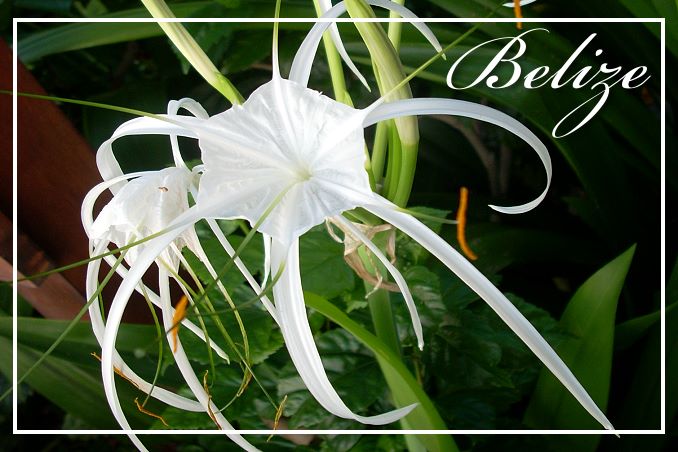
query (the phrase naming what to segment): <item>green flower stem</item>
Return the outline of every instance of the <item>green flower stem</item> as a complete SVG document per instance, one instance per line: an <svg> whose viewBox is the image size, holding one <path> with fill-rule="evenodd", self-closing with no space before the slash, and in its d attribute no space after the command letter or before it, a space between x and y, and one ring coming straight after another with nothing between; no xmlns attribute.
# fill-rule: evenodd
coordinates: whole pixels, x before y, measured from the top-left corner
<svg viewBox="0 0 678 452"><path fill-rule="evenodd" d="M359 22L354 24L368 48L373 64L376 68L375 74L378 80L381 94L388 93L387 100L391 101L410 98L412 94L409 85L401 82L405 79L405 74L396 50L383 28L377 23ZM412 116L398 118L394 120L401 146L400 165L398 171L390 173L391 177L387 174L387 179L389 187L396 185L396 190L392 191L393 197L388 196L391 201L400 206L405 206L408 200L414 175L418 148L419 136L417 118ZM369 18L376 17L370 7L362 0L347 0L346 4L349 14L355 18ZM379 149L377 154L380 161L383 150Z"/></svg>
<svg viewBox="0 0 678 452"><path fill-rule="evenodd" d="M364 283L366 291L372 292L368 297L368 303L374 330L378 339L402 362L402 358L394 314L391 305L390 293L385 290L374 290L374 286L365 281ZM400 378L382 357L377 354L377 360L391 392L391 396L395 405L399 407L407 405L397 396L401 392L400 385ZM372 274L380 273L385 281L388 274L382 264L369 257L369 251L362 247L358 250L364 266ZM404 435L409 452L425 452L426 450L420 440L411 435ZM380 233L374 239L375 244L385 250L387 233ZM404 418L399 421L403 429L414 429L413 425Z"/></svg>
<svg viewBox="0 0 678 452"><path fill-rule="evenodd" d="M352 101L347 91L343 69L341 58L337 51L335 46L328 31L323 34L323 43L330 72L331 81L333 86L334 96L337 101L353 106ZM318 0L314 0L314 4L317 16L320 17L322 13Z"/></svg>
<svg viewBox="0 0 678 452"><path fill-rule="evenodd" d="M401 38L402 24L401 22L393 22L389 23L388 30L387 34L395 50L398 52ZM400 5L404 5L405 1L403 0L392 0L392 2ZM400 16L394 12L390 12L390 18L399 18Z"/></svg>
<svg viewBox="0 0 678 452"><path fill-rule="evenodd" d="M198 44L181 23L175 22L159 22L158 24L181 53L204 79L224 96L233 104L240 104L245 100L231 82L217 69L209 58ZM162 0L141 0L144 5L152 16L157 19L166 18L175 18L173 13L166 3Z"/></svg>
<svg viewBox="0 0 678 452"><path fill-rule="evenodd" d="M385 290L377 290L368 297L368 305L370 312L374 329L377 337L397 355L400 356L400 345L395 325L394 316L391 307L390 293ZM366 282L364 282L366 291L373 291L373 286Z"/></svg>
<svg viewBox="0 0 678 452"><path fill-rule="evenodd" d="M384 179L384 169L386 162L386 152L388 141L389 128L386 121L377 123L376 128L371 160L375 183L377 189L380 193L384 193L383 189Z"/></svg>

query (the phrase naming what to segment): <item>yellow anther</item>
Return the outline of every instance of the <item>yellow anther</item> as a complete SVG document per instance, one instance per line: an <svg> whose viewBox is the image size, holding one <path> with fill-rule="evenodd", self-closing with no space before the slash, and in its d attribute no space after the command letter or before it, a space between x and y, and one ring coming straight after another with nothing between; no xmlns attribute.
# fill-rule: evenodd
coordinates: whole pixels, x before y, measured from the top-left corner
<svg viewBox="0 0 678 452"><path fill-rule="evenodd" d="M457 239L462 251L470 260L477 260L477 255L471 250L466 241L465 229L466 223L466 213L468 202L468 189L465 187L461 187L460 194L459 205L456 217L457 225Z"/></svg>
<svg viewBox="0 0 678 452"><path fill-rule="evenodd" d="M170 427L167 423L162 416L156 414L146 409L145 409L143 405L139 403L138 398L135 398L134 401L139 411L147 415L160 420L166 427Z"/></svg>

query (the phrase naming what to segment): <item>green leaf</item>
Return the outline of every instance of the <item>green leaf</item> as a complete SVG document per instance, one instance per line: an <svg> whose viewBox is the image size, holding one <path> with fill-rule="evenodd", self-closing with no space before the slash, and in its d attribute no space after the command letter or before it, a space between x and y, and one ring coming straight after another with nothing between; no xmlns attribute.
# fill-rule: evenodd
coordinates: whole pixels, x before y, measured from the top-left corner
<svg viewBox="0 0 678 452"><path fill-rule="evenodd" d="M651 327L650 331L641 347L635 348L638 361L632 378L628 384L628 388L634 389L625 393L625 397L621 404L618 417L618 428L657 430L661 428L661 416L663 407L667 426L675 425L675 419L678 412L678 393L671 382L675 382L678 376L678 309L667 310L665 317L665 350L666 354L665 369L665 375L661 375L661 329L658 323ZM642 437L637 436L629 438L621 443L619 448L620 452L647 451L657 451L670 450L668 444L671 439L665 435L651 435ZM662 399L662 376L666 382L666 394Z"/></svg>
<svg viewBox="0 0 678 452"><path fill-rule="evenodd" d="M432 402L401 360L380 340L355 322L339 309L320 296L306 292L305 297L306 305L322 314L346 330L367 347L376 355L386 379L396 406L401 407L414 403L419 404L405 419L406 423L410 429L434 430L446 429L446 426ZM422 435L417 437L426 447L430 451L456 451L457 447L450 435Z"/></svg>
<svg viewBox="0 0 678 452"><path fill-rule="evenodd" d="M355 284L355 280L353 272L344 260L344 245L336 242L330 237L323 227L319 227L308 232L300 239L300 255L302 282L305 290L312 292L327 298L333 298L352 290Z"/></svg>
<svg viewBox="0 0 678 452"><path fill-rule="evenodd" d="M98 366L90 367L75 364L68 360L49 356L44 360L42 365L35 369L25 381L28 385L68 413L83 420L92 428L118 428L117 422L109 410L101 380L101 375ZM125 383L119 380L118 389L122 405L128 419L134 426L143 428L153 420L137 411L133 403L133 398L140 395L137 391ZM18 370L19 374L25 372L41 355L40 351L20 343L17 350ZM11 360L2 359L0 363L0 371L10 379L12 374ZM0 348L8 350L12 348L12 341L5 337L0 337Z"/></svg>
<svg viewBox="0 0 678 452"><path fill-rule="evenodd" d="M628 320L618 325L615 330L615 349L620 350L625 349L634 344L646 334L661 318L661 309L654 312ZM678 302L675 302L665 308L665 314L669 314L674 309L678 306Z"/></svg>
<svg viewBox="0 0 678 452"><path fill-rule="evenodd" d="M17 47L20 59L26 64L32 63L45 56L68 51L153 37L162 36L163 32L157 24L153 23L78 23L61 25L36 32L24 38L19 39ZM229 17L270 17L273 11L272 6L268 0L249 0L246 4L232 9ZM191 2L172 4L172 10L177 17L191 17L204 8L213 4L208 1L195 1ZM146 18L150 16L145 8L136 8L105 15L104 18ZM296 5L285 8L284 12L291 17L314 17L314 10L311 4L306 6ZM244 27L239 24L239 28L261 28L270 29L270 24L248 24ZM287 24L281 28L308 29L307 24ZM266 47L271 48L268 43Z"/></svg>
<svg viewBox="0 0 678 452"><path fill-rule="evenodd" d="M556 350L580 381L600 408L604 411L607 405L610 383L614 334L614 322L618 299L635 251L635 245L599 270L580 287L569 302L560 320L560 327L571 336L561 342ZM534 393L525 415L525 423L536 428L555 429L569 428L574 429L601 429L600 425L591 417L549 371L544 369L541 374ZM558 448L563 450L594 451L600 438L596 435L583 435L564 438L556 444Z"/></svg>

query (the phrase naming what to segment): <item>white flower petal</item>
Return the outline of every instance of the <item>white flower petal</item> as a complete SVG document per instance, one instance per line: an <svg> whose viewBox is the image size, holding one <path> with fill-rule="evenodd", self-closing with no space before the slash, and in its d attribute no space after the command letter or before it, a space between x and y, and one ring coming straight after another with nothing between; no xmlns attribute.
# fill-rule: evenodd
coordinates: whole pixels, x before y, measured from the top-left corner
<svg viewBox="0 0 678 452"><path fill-rule="evenodd" d="M326 374L309 325L303 296L299 266L299 256L298 239L289 246L280 242L274 238L271 249L271 258L272 268L276 271L283 267L283 272L277 284L273 287L274 297L280 318L280 325L287 349L297 370L305 384L313 396L326 410L339 417L356 420L362 423L377 425L387 424L396 421L409 413L416 405L412 405L377 416L367 417L356 415L346 406L334 389Z"/></svg>
<svg viewBox="0 0 678 452"><path fill-rule="evenodd" d="M508 299L478 270L440 237L420 222L411 216L398 211L396 206L375 194L374 202L364 205L364 208L400 229L418 242L441 261L484 300L550 370L590 414L607 429L613 429L612 425L588 394L567 366L538 332Z"/></svg>
<svg viewBox="0 0 678 452"><path fill-rule="evenodd" d="M351 71L355 74L367 88L368 84L350 59L343 45L336 24L328 22L317 22L309 32L299 48L294 58L288 80L307 86L313 62L323 33L329 27L333 41L338 52ZM408 9L396 3L386 0L367 0L368 4L392 11L404 18L417 18L417 16ZM347 11L344 2L340 2L332 8L330 0L320 0L320 4L323 18L338 18ZM424 22L415 22L411 24L420 31L436 51L440 52L442 48L430 28Z"/></svg>
<svg viewBox="0 0 678 452"><path fill-rule="evenodd" d="M188 98L184 98L177 101L172 99L168 104L168 110L167 112L169 116L173 116L177 115L179 110L183 108L188 111L196 117L202 119L206 119L210 116L199 103L192 99ZM178 138L176 134L169 134L175 166L180 167L186 167L185 163L179 149Z"/></svg>
<svg viewBox="0 0 678 452"><path fill-rule="evenodd" d="M332 219L341 224L343 228L347 229L355 237L364 243L368 248L380 261L389 272L398 286L404 298L411 317L413 327L417 338L419 350L424 348L424 342L422 328L421 324L415 304L408 286L403 276L397 269L381 251L371 240L349 221L339 215Z"/></svg>
<svg viewBox="0 0 678 452"><path fill-rule="evenodd" d="M330 30L330 34L335 47L340 56L347 66L366 88L370 90L369 86L365 78L351 60L343 44L337 27L335 23L327 24L319 34L318 40L312 48L308 49L311 53L310 58L307 54L305 59L310 59L311 62L317 50L318 44L323 32L331 25ZM318 4L321 10L323 18L333 18L338 17L346 12L346 8L342 2L333 7L330 0L319 0ZM308 74L304 82L299 82L306 86L308 81ZM290 72L289 80L297 81ZM297 56L304 45L299 48ZM313 32L313 29L309 34L310 36Z"/></svg>
<svg viewBox="0 0 678 452"><path fill-rule="evenodd" d="M155 171L146 171L144 172L136 172L115 177L98 184L87 193L83 201L81 209L81 219L85 232L89 238L95 238L101 235L101 231L93 231L93 222L94 224L93 213L94 207L97 201L103 192L109 189L116 184L121 186L130 179L147 175L155 174Z"/></svg>
<svg viewBox="0 0 678 452"><path fill-rule="evenodd" d="M96 239L105 236L120 247L163 230L171 221L188 208L188 191L193 175L187 168L170 167L159 171L147 173L124 184L116 193L113 198L102 210L95 220L89 224L91 212L85 212L83 222L91 239ZM126 261L132 263L144 245L140 244L128 250L125 256ZM96 197L96 193L101 193L101 185L87 201L87 210ZM165 258L176 265L176 257L171 253L166 253ZM188 242L189 236L182 236L181 246Z"/></svg>
<svg viewBox="0 0 678 452"><path fill-rule="evenodd" d="M547 149L538 137L518 121L502 112L483 105L459 100L436 98L409 99L386 103L380 103L366 109L368 113L364 125L368 126L384 120L403 116L437 114L446 115L454 115L473 118L500 126L519 137L529 144L536 151L544 166L547 178L545 190L533 201L517 206L505 207L490 205L491 208L501 213L512 214L524 213L534 208L545 198L551 182L552 172L551 160Z"/></svg>
<svg viewBox="0 0 678 452"><path fill-rule="evenodd" d="M270 256L271 242L272 238L268 235L262 232L263 245L264 251L264 277L262 281L262 287L265 287L268 281L270 274Z"/></svg>

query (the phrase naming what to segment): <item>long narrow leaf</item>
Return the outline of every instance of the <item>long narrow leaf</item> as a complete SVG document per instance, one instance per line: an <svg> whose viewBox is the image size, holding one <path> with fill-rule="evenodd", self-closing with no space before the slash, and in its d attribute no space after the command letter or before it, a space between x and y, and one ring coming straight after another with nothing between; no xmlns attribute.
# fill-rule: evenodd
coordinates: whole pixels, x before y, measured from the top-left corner
<svg viewBox="0 0 678 452"><path fill-rule="evenodd" d="M635 249L635 245L600 269L579 288L568 304L560 320L560 326L569 336L555 349L575 374L601 409L606 410L610 386L614 333L614 324L617 304ZM599 429L597 422L586 413L575 400L550 373L543 371L540 376L525 417L525 422L530 426L547 429ZM557 443L562 450L593 451L596 447L600 436L592 435L566 437Z"/></svg>
<svg viewBox="0 0 678 452"><path fill-rule="evenodd" d="M413 403L420 404L404 419L411 429L428 430L446 429L447 427L431 401L415 379L397 356L382 342L378 338L351 319L342 311L323 298L311 293L305 292L304 297L307 306L317 311L350 333L373 352L378 359L393 395L394 401L397 407L407 406ZM453 452L458 450L450 435L421 435L417 437L429 451Z"/></svg>

